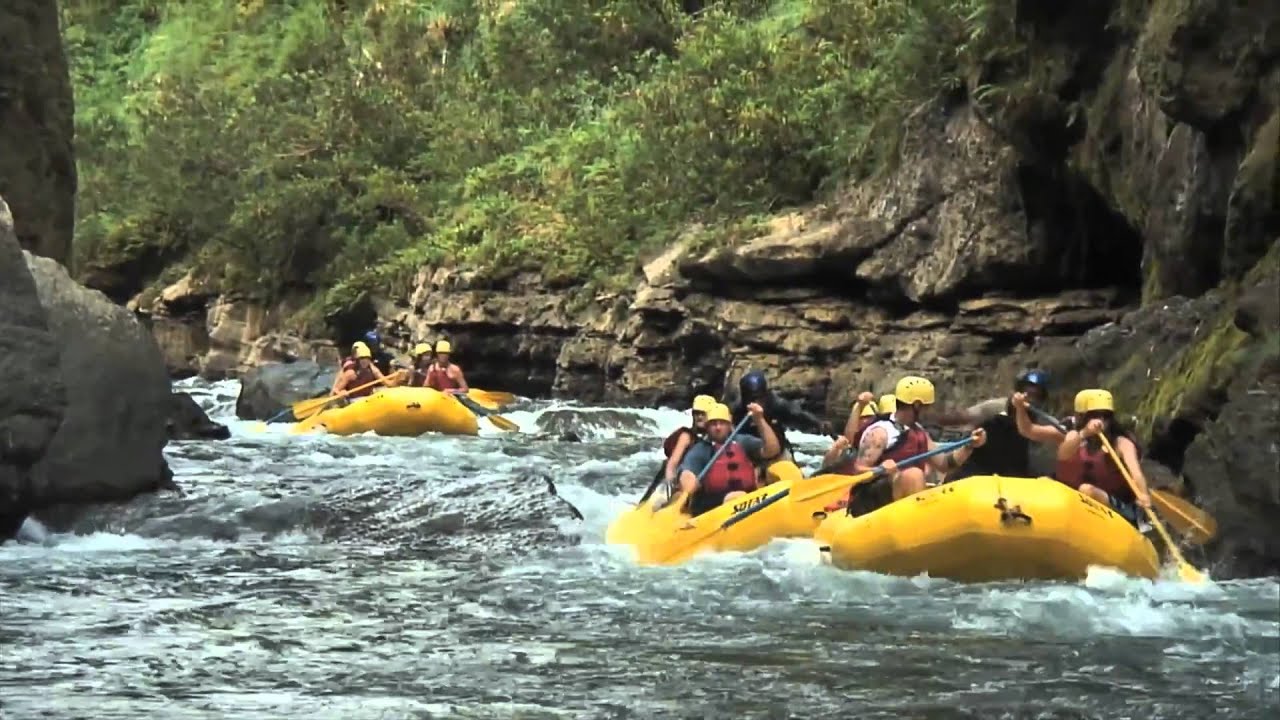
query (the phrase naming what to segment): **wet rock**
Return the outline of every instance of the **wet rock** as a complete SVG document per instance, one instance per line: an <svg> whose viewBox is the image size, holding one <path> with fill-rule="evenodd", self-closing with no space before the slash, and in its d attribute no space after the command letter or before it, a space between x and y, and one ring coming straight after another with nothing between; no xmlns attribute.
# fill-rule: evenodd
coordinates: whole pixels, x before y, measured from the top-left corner
<svg viewBox="0 0 1280 720"><path fill-rule="evenodd" d="M66 263L70 261L77 180L73 146L73 99L68 67L61 41L57 3L46 0L11 0L0 5L0 191L12 210L12 224L18 243L23 249Z"/></svg>
<svg viewBox="0 0 1280 720"><path fill-rule="evenodd" d="M33 467L31 503L36 508L59 504L78 504L127 500L139 494L170 486L172 477L162 452L167 441L171 391L161 356L150 334L131 313L109 301L102 293L78 285L56 261L26 254L26 261L46 313L53 340L60 351L58 364L44 369L45 374L60 373L66 388L67 405L62 422L40 461Z"/></svg>
<svg viewBox="0 0 1280 720"><path fill-rule="evenodd" d="M59 345L49 330L47 317L13 231L13 221L4 199L0 196L0 309L0 355L4 360L9 381L0 393L0 543L14 536L27 516L31 503L31 469L45 454L61 422L66 405L65 390L59 367Z"/></svg>
<svg viewBox="0 0 1280 720"><path fill-rule="evenodd" d="M170 413L168 421L168 440L224 440L230 438L230 431L225 425L213 421L188 393L175 392L170 395Z"/></svg>
<svg viewBox="0 0 1280 720"><path fill-rule="evenodd" d="M1191 443L1186 452L1184 472L1200 505L1215 516L1219 522L1220 536L1214 549L1217 555L1228 560L1231 574L1256 575L1280 575L1280 530L1274 521L1280 514L1280 419L1280 362L1274 354L1256 363L1258 369L1243 374L1232 386L1227 399L1216 416Z"/></svg>
<svg viewBox="0 0 1280 720"><path fill-rule="evenodd" d="M622 434L651 434L657 428L652 420L639 414L622 410L578 410L566 409L548 411L539 416L537 422L537 430L552 436L571 436L578 437L589 436L602 430Z"/></svg>
<svg viewBox="0 0 1280 720"><path fill-rule="evenodd" d="M322 366L310 360L290 363L264 365L250 371L241 381L241 388L236 405L237 416L243 419L264 420L274 417L298 401L327 395L336 377L336 365ZM284 421L293 422L292 418L286 414Z"/></svg>

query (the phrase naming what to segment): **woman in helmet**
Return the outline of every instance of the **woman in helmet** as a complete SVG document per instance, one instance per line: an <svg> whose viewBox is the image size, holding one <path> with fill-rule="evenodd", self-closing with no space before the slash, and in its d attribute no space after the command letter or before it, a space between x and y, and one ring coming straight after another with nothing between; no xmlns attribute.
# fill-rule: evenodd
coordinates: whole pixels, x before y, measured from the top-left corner
<svg viewBox="0 0 1280 720"><path fill-rule="evenodd" d="M856 458L849 460L834 472L852 475L868 472L878 466L884 468L885 474L875 480L855 486L846 502L852 515L862 515L926 489L925 472L921 467L897 468L898 462L932 449L937 445L921 425L925 411L935 400L934 385L924 377L908 376L899 380L895 388L895 411L891 419L877 421L864 431ZM943 455L934 456L927 461L935 470L943 473L956 469L966 462L974 450L983 446L986 441L986 431L980 427L972 431L972 444Z"/></svg>
<svg viewBox="0 0 1280 720"><path fill-rule="evenodd" d="M708 395L697 395L693 401L691 411L691 424L677 429L667 437L663 445L664 454L667 458L664 468L665 481L670 485L674 484L679 466L689 448L705 435L708 410L717 404L714 398Z"/></svg>
<svg viewBox="0 0 1280 720"><path fill-rule="evenodd" d="M411 352L411 358L412 364L409 370L409 379L407 384L412 387L425 387L427 375L434 360L433 349L431 344L423 342L415 345Z"/></svg>
<svg viewBox="0 0 1280 720"><path fill-rule="evenodd" d="M1077 397L1077 423L1082 424L1081 429L1068 431L1058 450L1056 479L1111 507L1137 528L1141 526L1138 506L1150 508L1151 502L1147 483L1141 467L1138 447L1130 435L1115 418L1113 395L1103 388L1082 391ZM1137 494L1117 467L1115 458L1107 457L1099 435L1105 435L1137 486Z"/></svg>
<svg viewBox="0 0 1280 720"><path fill-rule="evenodd" d="M369 385L376 380L386 381L386 378L382 372L373 362L373 355L369 347L363 342L358 341L352 346L353 356L345 361L334 383L331 394L338 394L352 388L360 388L346 395L347 400L368 396L375 391L376 385Z"/></svg>
<svg viewBox="0 0 1280 720"><path fill-rule="evenodd" d="M857 399L852 407L842 435L847 441L848 445L857 446L863 431L878 419L879 409L872 393L864 391L858 395Z"/></svg>
<svg viewBox="0 0 1280 720"><path fill-rule="evenodd" d="M462 369L450 361L451 345L449 341L441 340L436 343L435 350L435 361L428 369L425 380L425 385L440 391L452 394L464 394L469 390Z"/></svg>

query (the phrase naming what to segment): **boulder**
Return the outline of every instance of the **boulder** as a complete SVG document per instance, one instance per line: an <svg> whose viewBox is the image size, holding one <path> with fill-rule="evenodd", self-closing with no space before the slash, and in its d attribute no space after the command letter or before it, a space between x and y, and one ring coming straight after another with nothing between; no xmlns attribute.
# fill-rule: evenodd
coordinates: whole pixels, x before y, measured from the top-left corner
<svg viewBox="0 0 1280 720"><path fill-rule="evenodd" d="M0 197L0 309L0 358L4 358L7 381L0 389L0 542L14 536L29 511L31 467L43 457L61 422L65 407L65 397L61 374L56 370L59 363L58 345L49 330L45 313L14 233L12 218L4 199Z"/></svg>
<svg viewBox="0 0 1280 720"><path fill-rule="evenodd" d="M300 361L291 363L263 365L252 370L243 377L236 407L237 416L243 419L258 420L267 420L282 412L292 404L305 399L324 396L328 393L336 377L336 366L323 366L313 361Z"/></svg>
<svg viewBox="0 0 1280 720"><path fill-rule="evenodd" d="M67 405L63 421L42 459L33 467L31 504L35 509L52 505L120 501L170 485L172 477L164 458L170 403L170 386L159 350L145 327L127 310L110 302L104 294L78 285L56 261L27 254L26 260L47 316L54 346L60 350L60 362L42 367L42 379L60 374L66 386Z"/></svg>
<svg viewBox="0 0 1280 720"><path fill-rule="evenodd" d="M212 421L188 393L172 392L170 398L170 413L168 423L168 440L224 440L230 438L230 431L225 425Z"/></svg>

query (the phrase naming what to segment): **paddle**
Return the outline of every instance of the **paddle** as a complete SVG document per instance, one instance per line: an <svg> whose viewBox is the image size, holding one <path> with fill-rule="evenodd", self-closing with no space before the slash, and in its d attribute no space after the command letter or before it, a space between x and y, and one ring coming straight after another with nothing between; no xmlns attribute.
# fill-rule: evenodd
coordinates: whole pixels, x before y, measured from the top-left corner
<svg viewBox="0 0 1280 720"><path fill-rule="evenodd" d="M509 392L482 390L473 388L468 390L468 397L484 404L500 407L514 403L517 399L515 395Z"/></svg>
<svg viewBox="0 0 1280 720"><path fill-rule="evenodd" d="M1206 580L1203 575L1186 561L1182 554L1153 510L1144 506L1143 509L1149 521L1157 530L1177 565L1180 578L1184 581L1190 583L1202 583ZM1099 437L1106 452L1110 456L1136 496L1139 490L1123 460L1113 447L1104 433L1099 433Z"/></svg>
<svg viewBox="0 0 1280 720"><path fill-rule="evenodd" d="M879 466L871 470L854 476L840 475L837 479L815 488L806 488L803 494L797 494L798 501L805 502L848 486L850 489L866 482L880 477L885 474L884 468ZM791 494L792 487L788 487L779 493L752 507L743 510L730 517L715 530L727 529L768 506L780 501ZM961 440L936 446L934 449L910 457L897 464L898 467L906 467L937 455L953 451L968 445L973 441L972 437L967 437ZM819 475L826 469L819 470Z"/></svg>
<svg viewBox="0 0 1280 720"><path fill-rule="evenodd" d="M477 416L486 418L497 427L502 430L510 432L519 432L520 428L516 423L505 417L487 409L466 395L460 393L452 395L457 401Z"/></svg>
<svg viewBox="0 0 1280 720"><path fill-rule="evenodd" d="M386 375L381 378L359 386L332 395L304 400L294 403L288 408L259 424L260 429L265 429L266 425L282 418L291 413L296 421L301 421L321 411L331 402L372 386L383 383L390 379L393 375Z"/></svg>
<svg viewBox="0 0 1280 720"><path fill-rule="evenodd" d="M1182 498L1162 490L1151 490L1152 500L1160 511L1167 516L1171 524L1193 544L1200 545L1209 542L1217 533L1217 522L1211 515ZM1054 427L1065 435L1068 430L1064 424L1055 417L1040 409L1030 405L1026 408L1036 418Z"/></svg>
<svg viewBox="0 0 1280 720"><path fill-rule="evenodd" d="M769 506L791 495L792 486L787 488L756 505L738 512L726 519L723 523L713 526L704 534L666 556L672 557L692 546L701 544L717 533L727 529ZM838 479L824 484L816 489L806 488L803 495L798 495L799 501L808 501L825 494L837 491L846 486L850 488L881 476L885 473L881 466L855 476L841 475ZM931 450L906 459L897 465L902 468L933 456L951 451L967 445L972 442L972 438L968 437L959 441L940 445Z"/></svg>

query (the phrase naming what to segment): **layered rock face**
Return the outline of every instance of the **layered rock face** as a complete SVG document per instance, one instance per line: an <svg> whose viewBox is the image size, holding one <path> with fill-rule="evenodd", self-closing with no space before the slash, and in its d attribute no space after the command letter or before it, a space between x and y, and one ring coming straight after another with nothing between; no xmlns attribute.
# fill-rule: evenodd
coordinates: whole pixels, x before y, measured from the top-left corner
<svg viewBox="0 0 1280 720"><path fill-rule="evenodd" d="M13 214L13 230L21 248L65 263L70 259L77 179L73 149L73 110L72 89L60 35L57 3L50 0L11 0L0 5L0 194L6 198Z"/></svg>

